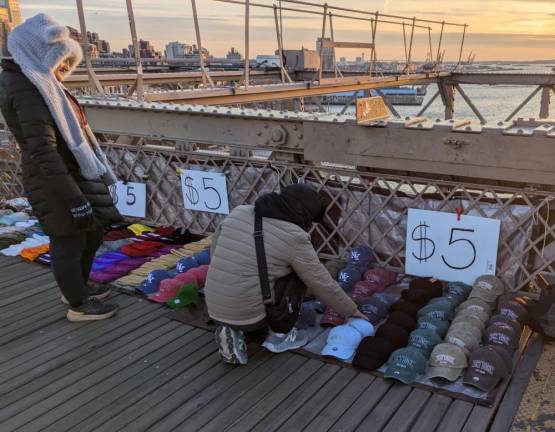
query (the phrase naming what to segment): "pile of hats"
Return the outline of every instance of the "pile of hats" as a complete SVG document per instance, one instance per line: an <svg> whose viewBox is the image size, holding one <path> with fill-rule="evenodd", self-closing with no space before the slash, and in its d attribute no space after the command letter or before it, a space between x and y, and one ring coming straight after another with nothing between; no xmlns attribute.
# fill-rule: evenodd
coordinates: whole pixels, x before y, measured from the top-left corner
<svg viewBox="0 0 555 432"><path fill-rule="evenodd" d="M407 384L415 381L419 375L425 372L427 360L433 348L442 340L439 334L442 327L441 323L450 318L449 314L444 312L443 303L437 301L443 295L443 282L434 279L424 278L412 279L408 289L401 292L401 299L391 306L392 313L385 325L378 331L377 335L384 331L390 334L394 332L403 335L404 344L389 354L385 368L384 377L395 379ZM434 325L429 328L423 323L430 323Z"/></svg>
<svg viewBox="0 0 555 432"><path fill-rule="evenodd" d="M340 286L346 293L351 294L356 283L361 280L364 273L375 258L371 249L367 246L363 246L352 249L346 266L340 271L339 271L337 279ZM334 326L340 325L345 322L345 318L332 309L327 307L320 322L321 325Z"/></svg>
<svg viewBox="0 0 555 432"><path fill-rule="evenodd" d="M332 328L328 335L326 344L321 352L322 355L336 358L342 360L348 360L353 357L362 340L375 334L375 329L372 324L365 320L357 318L350 318L345 324Z"/></svg>
<svg viewBox="0 0 555 432"><path fill-rule="evenodd" d="M509 295L501 295L498 300L495 314L488 321L483 340L484 345L472 352L464 379L464 383L478 388L484 391L491 391L504 378L508 377L512 371L514 352L518 347L523 327L528 317L528 300L524 297Z"/></svg>

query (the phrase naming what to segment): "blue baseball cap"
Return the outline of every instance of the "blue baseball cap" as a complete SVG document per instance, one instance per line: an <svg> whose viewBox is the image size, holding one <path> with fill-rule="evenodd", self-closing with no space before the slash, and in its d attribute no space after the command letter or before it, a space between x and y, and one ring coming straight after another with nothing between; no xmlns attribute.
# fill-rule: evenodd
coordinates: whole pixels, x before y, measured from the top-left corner
<svg viewBox="0 0 555 432"><path fill-rule="evenodd" d="M198 253L193 256L199 264L200 266L205 265L209 265L211 260L210 252L209 248L204 250Z"/></svg>
<svg viewBox="0 0 555 432"><path fill-rule="evenodd" d="M137 292L146 295L154 294L158 291L161 281L167 279L171 279L171 275L168 271L164 270L152 270L148 275L145 281L137 288Z"/></svg>
<svg viewBox="0 0 555 432"><path fill-rule="evenodd" d="M364 271L351 264L349 264L339 273L338 278L339 285L346 291L349 292L353 289L355 284L362 279L363 272Z"/></svg>
<svg viewBox="0 0 555 432"><path fill-rule="evenodd" d="M372 250L369 246L360 246L352 249L349 259L349 264L353 265L362 270L366 271L371 262L372 262L376 259Z"/></svg>
<svg viewBox="0 0 555 432"><path fill-rule="evenodd" d="M328 335L326 344L321 353L324 356L331 356L343 360L347 360L355 355L356 350L363 338L360 332L352 326L346 325L342 325L332 328Z"/></svg>
<svg viewBox="0 0 555 432"><path fill-rule="evenodd" d="M177 271L180 273L184 273L192 269L200 266L200 265L195 256L190 256L192 257L183 258L179 260L176 266Z"/></svg>

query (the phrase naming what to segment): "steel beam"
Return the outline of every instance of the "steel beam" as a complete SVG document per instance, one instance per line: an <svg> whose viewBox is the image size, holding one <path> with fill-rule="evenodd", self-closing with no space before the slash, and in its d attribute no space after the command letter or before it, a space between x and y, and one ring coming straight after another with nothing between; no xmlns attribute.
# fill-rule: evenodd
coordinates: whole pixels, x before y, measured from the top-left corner
<svg viewBox="0 0 555 432"><path fill-rule="evenodd" d="M460 84L502 85L531 85L551 86L555 85L555 74L540 74L528 73L524 74L514 73L486 73L464 72L465 73L454 72L447 80Z"/></svg>
<svg viewBox="0 0 555 432"><path fill-rule="evenodd" d="M375 126L360 126L349 116L333 115L315 116L314 114L220 107L180 106L156 103L121 102L84 98L82 102L91 125L95 132L115 135L138 136L153 140L170 140L296 153L307 161L354 165L392 171L404 171L421 175L444 175L468 178L511 182L517 184L539 184L555 186L555 172L552 168L552 162L555 158L555 121L510 122L484 126L469 120L432 121L425 118L376 122Z"/></svg>
<svg viewBox="0 0 555 432"><path fill-rule="evenodd" d="M319 84L310 82L300 82L281 84L250 86L249 88L220 88L201 90L188 90L151 93L147 96L149 101L200 104L205 105L219 105L240 104L274 100L292 99L301 97L316 96L333 93L394 87L405 85L427 84L435 81L438 76L444 76L448 74L412 74L414 75L383 77L369 77L326 79Z"/></svg>

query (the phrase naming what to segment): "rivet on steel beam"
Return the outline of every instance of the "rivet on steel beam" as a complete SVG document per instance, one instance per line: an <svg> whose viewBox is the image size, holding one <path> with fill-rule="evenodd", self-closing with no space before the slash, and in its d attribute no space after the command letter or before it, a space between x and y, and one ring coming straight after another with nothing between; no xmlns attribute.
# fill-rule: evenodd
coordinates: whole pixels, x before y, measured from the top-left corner
<svg viewBox="0 0 555 432"><path fill-rule="evenodd" d="M465 129L465 131L472 131L472 127L471 126L467 126Z"/></svg>

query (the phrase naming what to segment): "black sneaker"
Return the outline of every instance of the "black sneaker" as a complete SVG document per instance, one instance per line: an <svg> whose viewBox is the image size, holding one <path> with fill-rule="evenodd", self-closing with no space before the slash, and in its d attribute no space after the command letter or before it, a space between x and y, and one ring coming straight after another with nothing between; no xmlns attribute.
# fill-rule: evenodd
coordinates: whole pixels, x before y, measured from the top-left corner
<svg viewBox="0 0 555 432"><path fill-rule="evenodd" d="M115 315L118 309L118 305L103 303L97 300L92 299L88 299L81 305L75 308L71 307L68 311L66 316L69 321L77 322L107 319Z"/></svg>
<svg viewBox="0 0 555 432"><path fill-rule="evenodd" d="M89 292L89 299L99 300L103 300L109 297L111 293L110 287L105 285L98 285L94 286L90 285L88 286ZM62 303L69 305L69 303L65 297L66 296L62 296L61 299Z"/></svg>

